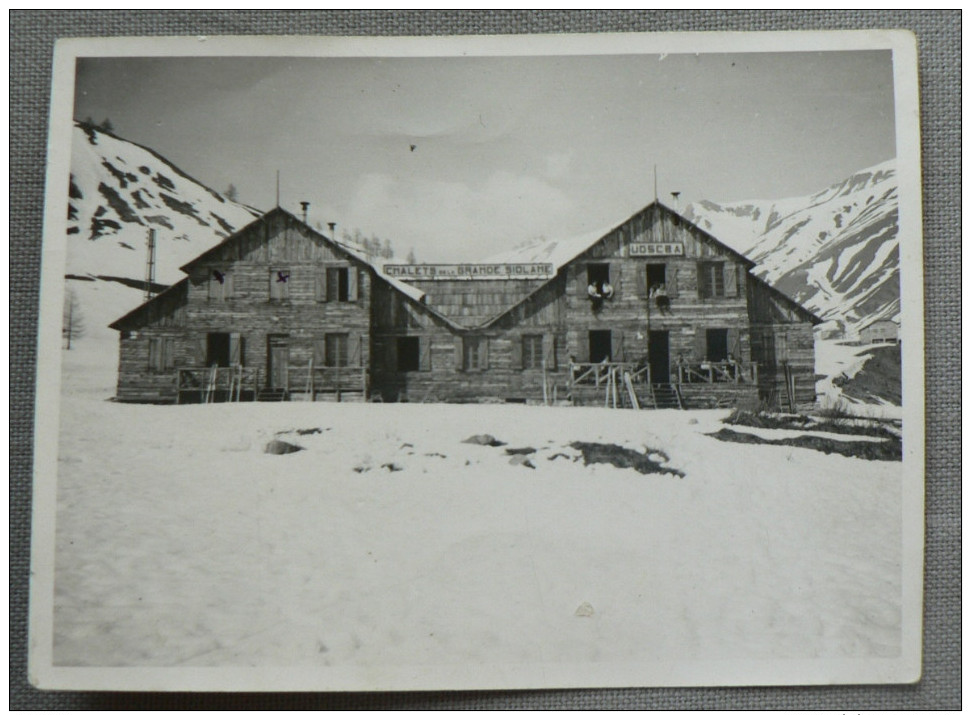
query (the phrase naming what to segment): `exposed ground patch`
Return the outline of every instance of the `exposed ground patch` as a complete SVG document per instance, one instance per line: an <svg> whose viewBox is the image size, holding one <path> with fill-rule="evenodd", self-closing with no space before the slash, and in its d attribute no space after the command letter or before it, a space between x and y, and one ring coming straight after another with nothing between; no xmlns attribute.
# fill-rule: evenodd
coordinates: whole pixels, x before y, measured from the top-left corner
<svg viewBox="0 0 971 715"><path fill-rule="evenodd" d="M814 435L802 435L792 438L783 438L776 440L769 440L747 432L738 432L724 427L717 432L707 435L721 441L752 444L762 444L778 446L791 446L816 450L828 454L836 454L870 460L891 461L902 461L902 442L894 436L882 442L864 441L850 441L834 440Z"/></svg>
<svg viewBox="0 0 971 715"><path fill-rule="evenodd" d="M620 468L631 468L643 474L669 474L684 478L684 473L667 466L668 456L659 450L648 449L644 454L615 444L598 443L575 441L569 445L582 453L585 466L596 463L608 463Z"/></svg>

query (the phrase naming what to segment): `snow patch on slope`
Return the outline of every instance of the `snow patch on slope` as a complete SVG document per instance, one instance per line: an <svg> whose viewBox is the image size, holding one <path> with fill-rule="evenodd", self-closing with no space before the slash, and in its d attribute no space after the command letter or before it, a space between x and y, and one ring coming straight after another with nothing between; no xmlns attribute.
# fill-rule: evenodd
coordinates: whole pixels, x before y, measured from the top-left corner
<svg viewBox="0 0 971 715"><path fill-rule="evenodd" d="M69 195L67 273L93 276L104 275L140 280L145 280L148 230L153 228L157 231L156 281L170 285L182 277L179 267L254 219L260 213L254 209L231 201L193 179L153 151L89 126L76 123L74 127Z"/></svg>

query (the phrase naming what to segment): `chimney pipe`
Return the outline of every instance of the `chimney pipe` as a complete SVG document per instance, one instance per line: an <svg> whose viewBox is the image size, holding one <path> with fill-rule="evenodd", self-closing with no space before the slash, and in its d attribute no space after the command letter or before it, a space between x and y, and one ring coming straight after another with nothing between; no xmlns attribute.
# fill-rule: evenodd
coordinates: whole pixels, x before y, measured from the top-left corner
<svg viewBox="0 0 971 715"><path fill-rule="evenodd" d="M336 241L336 227L337 223L335 222L328 222L328 226L330 230L331 234L331 238Z"/></svg>
<svg viewBox="0 0 971 715"><path fill-rule="evenodd" d="M303 214L303 222L306 224L308 221L308 211L310 202L306 201L301 201L300 203L302 208Z"/></svg>
<svg viewBox="0 0 971 715"><path fill-rule="evenodd" d="M676 212L679 212L679 201L680 191L672 191L671 194L674 200L675 208Z"/></svg>

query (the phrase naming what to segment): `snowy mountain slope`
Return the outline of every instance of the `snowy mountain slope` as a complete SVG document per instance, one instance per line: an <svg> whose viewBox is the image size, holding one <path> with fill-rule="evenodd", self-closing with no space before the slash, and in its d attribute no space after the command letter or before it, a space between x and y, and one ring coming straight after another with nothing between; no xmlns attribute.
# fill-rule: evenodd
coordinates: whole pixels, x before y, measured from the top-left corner
<svg viewBox="0 0 971 715"><path fill-rule="evenodd" d="M69 193L67 274L97 276L102 275L140 280L145 279L148 230L153 227L157 232L156 281L170 285L182 276L179 267L252 220L260 212L229 200L199 183L153 151L89 126L76 123L74 129Z"/></svg>
<svg viewBox="0 0 971 715"><path fill-rule="evenodd" d="M900 303L898 235L898 199L895 161L891 160L859 172L811 196L776 200L756 200L722 204L703 200L687 206L685 216L757 263L756 274L824 318L841 321L848 325L878 318L898 318Z"/></svg>

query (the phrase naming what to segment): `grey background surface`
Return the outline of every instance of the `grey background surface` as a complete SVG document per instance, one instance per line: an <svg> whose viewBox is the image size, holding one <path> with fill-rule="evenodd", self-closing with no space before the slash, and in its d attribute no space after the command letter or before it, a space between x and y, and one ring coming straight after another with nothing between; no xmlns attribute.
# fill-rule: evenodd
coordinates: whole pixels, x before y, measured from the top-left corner
<svg viewBox="0 0 971 715"><path fill-rule="evenodd" d="M695 709L948 709L961 707L960 603L960 335L960 25L959 11L276 11L10 11L10 709L364 708ZM926 468L927 526L923 679L916 685L791 688L640 689L568 691L328 694L238 694L38 692L26 680L31 470L36 333L47 128L53 44L56 38L128 35L249 35L253 34L412 35L657 31L860 29L910 29L919 37L924 215L927 427Z"/></svg>

